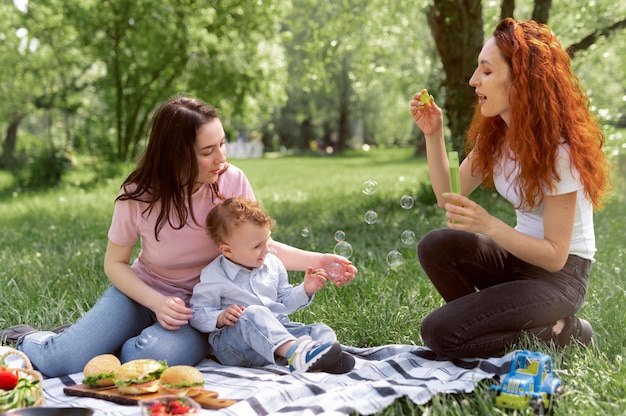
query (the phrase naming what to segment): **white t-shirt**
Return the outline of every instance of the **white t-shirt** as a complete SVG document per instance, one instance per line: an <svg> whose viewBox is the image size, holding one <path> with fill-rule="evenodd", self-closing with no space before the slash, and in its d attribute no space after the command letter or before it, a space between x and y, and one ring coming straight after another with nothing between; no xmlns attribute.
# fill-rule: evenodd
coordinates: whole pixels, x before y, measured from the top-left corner
<svg viewBox="0 0 626 416"><path fill-rule="evenodd" d="M123 246L133 246L141 237L141 250L132 266L142 280L160 292L168 296L177 296L188 302L192 294L193 287L198 283L201 270L219 255L219 249L208 234L204 226L207 214L221 200L214 195L209 186L203 184L192 196L192 200L195 218L201 226L196 225L190 217L184 227L175 230L167 221L159 233L159 241L154 236L155 223L160 206L156 206L148 217L143 212L148 204L133 200L116 201L108 236L111 242ZM255 196L247 179L243 172L231 164L228 169L220 175L217 181L220 193L226 198L234 196L241 196L254 200ZM172 224L177 225L178 221L175 217Z"/></svg>
<svg viewBox="0 0 626 416"><path fill-rule="evenodd" d="M585 197L583 185L580 180L578 170L570 163L569 144L561 144L558 149L556 165L556 170L560 178L559 182L555 183L556 187L555 191L547 191L547 195L560 195L576 191L576 206L573 232L569 252L570 253L593 261L596 249L593 219L593 207L591 202ZM513 185L515 177L519 174L519 165L510 157L503 156L496 164L494 168L494 184L498 192L515 206L520 206L520 197ZM530 210L524 210L516 209L516 216L517 224L515 229L527 235L537 238L544 238L544 203Z"/></svg>

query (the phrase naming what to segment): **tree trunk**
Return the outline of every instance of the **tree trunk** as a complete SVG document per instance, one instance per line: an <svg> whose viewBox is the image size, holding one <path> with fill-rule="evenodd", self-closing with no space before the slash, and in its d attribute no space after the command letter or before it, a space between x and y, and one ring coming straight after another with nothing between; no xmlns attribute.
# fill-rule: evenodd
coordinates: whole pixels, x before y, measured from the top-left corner
<svg viewBox="0 0 626 416"><path fill-rule="evenodd" d="M534 7L532 15L532 19L539 23L547 24L548 21L550 8L551 8L552 0L535 0Z"/></svg>
<svg viewBox="0 0 626 416"><path fill-rule="evenodd" d="M443 86L445 90L445 100L444 109L446 113L451 134L452 147L464 157L464 144L465 134L471 120L476 99L475 91L467 84L477 64L477 58L483 44L483 30L482 5L480 0L434 0L434 4L427 9L427 17L444 69L446 76Z"/></svg>
<svg viewBox="0 0 626 416"><path fill-rule="evenodd" d="M351 70L351 57L348 53L343 55L341 65L341 70L337 77L338 105L337 134L337 141L334 150L337 152L343 152L347 147L347 143L351 135L350 122L351 110L350 112L352 89L352 82L350 79L349 74Z"/></svg>
<svg viewBox="0 0 626 416"><path fill-rule="evenodd" d="M14 166L15 152L17 140L17 134L18 128L25 115L26 114L18 114L10 123L6 131L5 140L3 144L3 151L0 157L0 167L10 169Z"/></svg>
<svg viewBox="0 0 626 416"><path fill-rule="evenodd" d="M501 6L501 12L500 19L502 20L509 17L514 18L515 0L503 0Z"/></svg>
<svg viewBox="0 0 626 416"><path fill-rule="evenodd" d="M301 150L305 150L310 149L310 142L316 139L315 137L313 125L313 121L311 117L306 117L308 118L304 119L300 125L300 141L296 142L296 146Z"/></svg>
<svg viewBox="0 0 626 416"><path fill-rule="evenodd" d="M338 135L337 145L335 150L338 152L343 152L347 147L347 141L351 133L349 124L350 120L350 111L347 107L342 105L339 116Z"/></svg>

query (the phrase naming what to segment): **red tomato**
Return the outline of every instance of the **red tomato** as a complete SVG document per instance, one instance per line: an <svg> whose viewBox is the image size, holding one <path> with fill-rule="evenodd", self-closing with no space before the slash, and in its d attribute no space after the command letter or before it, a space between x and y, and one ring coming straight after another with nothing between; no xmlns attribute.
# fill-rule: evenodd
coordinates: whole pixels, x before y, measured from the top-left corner
<svg viewBox="0 0 626 416"><path fill-rule="evenodd" d="M164 411L166 407L165 404L161 403L162 402L158 402L150 406L149 410L152 411Z"/></svg>
<svg viewBox="0 0 626 416"><path fill-rule="evenodd" d="M170 409L170 414L173 415L180 415L189 413L190 407L184 404L179 401L173 401L169 403Z"/></svg>
<svg viewBox="0 0 626 416"><path fill-rule="evenodd" d="M18 383L19 376L17 370L9 370L3 367L0 367L0 389L7 390L11 390L15 388Z"/></svg>

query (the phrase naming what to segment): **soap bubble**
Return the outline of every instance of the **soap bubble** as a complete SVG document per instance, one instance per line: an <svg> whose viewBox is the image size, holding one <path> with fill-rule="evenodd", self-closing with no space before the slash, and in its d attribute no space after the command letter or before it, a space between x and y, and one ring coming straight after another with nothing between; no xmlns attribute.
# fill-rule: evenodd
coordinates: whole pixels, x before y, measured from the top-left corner
<svg viewBox="0 0 626 416"><path fill-rule="evenodd" d="M352 248L351 244L346 241L340 241L335 245L334 250L334 254L336 254L344 257L348 259L352 256L353 252L353 248Z"/></svg>
<svg viewBox="0 0 626 416"><path fill-rule="evenodd" d="M328 274L331 278L333 281L337 279L341 275L343 268L341 264L337 262L332 262L329 266L328 271L327 269Z"/></svg>
<svg viewBox="0 0 626 416"><path fill-rule="evenodd" d="M307 228L303 228L301 232L301 236L305 238L308 237L309 237L310 233L309 229Z"/></svg>
<svg viewBox="0 0 626 416"><path fill-rule="evenodd" d="M372 210L368 210L364 215L364 219L367 224L373 224L377 222L378 218L378 216L376 212Z"/></svg>
<svg viewBox="0 0 626 416"><path fill-rule="evenodd" d="M338 242L346 240L345 239L345 232L341 230L337 230L334 235L334 239Z"/></svg>
<svg viewBox="0 0 626 416"><path fill-rule="evenodd" d="M394 268L400 266L403 262L402 255L399 251L393 250L388 253L387 257L387 261L388 265Z"/></svg>
<svg viewBox="0 0 626 416"><path fill-rule="evenodd" d="M377 190L377 185L378 187L377 181L369 179L371 180L366 180L362 185L362 192L367 195L371 195L375 193Z"/></svg>
<svg viewBox="0 0 626 416"><path fill-rule="evenodd" d="M412 208L414 204L414 198L409 195L403 195L400 200L400 204L403 209L407 209L407 210Z"/></svg>
<svg viewBox="0 0 626 416"><path fill-rule="evenodd" d="M410 230L406 230L402 232L401 237L401 241L406 245L411 245L416 242L416 237L414 232Z"/></svg>

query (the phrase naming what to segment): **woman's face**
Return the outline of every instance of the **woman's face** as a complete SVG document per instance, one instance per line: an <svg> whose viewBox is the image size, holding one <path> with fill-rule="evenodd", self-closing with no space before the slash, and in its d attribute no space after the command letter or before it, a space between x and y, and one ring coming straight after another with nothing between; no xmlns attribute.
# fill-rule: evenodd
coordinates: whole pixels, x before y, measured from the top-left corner
<svg viewBox="0 0 626 416"><path fill-rule="evenodd" d="M481 114L485 117L493 117L500 116L508 125L510 118L510 103L511 77L510 68L501 54L493 39L495 38L490 38L483 47L478 58L478 66L470 79L469 84L474 87L479 99L479 103L481 110Z"/></svg>
<svg viewBox="0 0 626 416"><path fill-rule="evenodd" d="M198 176L196 183L211 184L217 182L219 172L224 169L226 163L225 144L225 133L221 121L216 118L202 125L197 132L195 146L198 168Z"/></svg>

